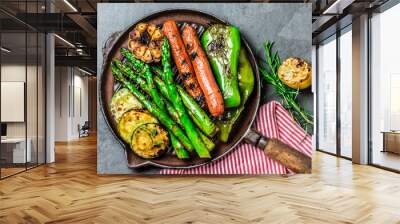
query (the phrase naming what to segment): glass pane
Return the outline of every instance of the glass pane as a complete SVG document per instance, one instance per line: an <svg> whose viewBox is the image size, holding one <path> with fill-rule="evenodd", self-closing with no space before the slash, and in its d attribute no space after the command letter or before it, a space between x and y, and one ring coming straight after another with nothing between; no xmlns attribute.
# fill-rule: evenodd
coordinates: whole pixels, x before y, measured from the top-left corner
<svg viewBox="0 0 400 224"><path fill-rule="evenodd" d="M347 157L352 158L352 34L351 30L341 35L340 40L340 67L341 71L340 76L340 121L341 133L340 139L341 145L340 147L341 151L341 155Z"/></svg>
<svg viewBox="0 0 400 224"><path fill-rule="evenodd" d="M27 126L27 150L31 151L30 156L30 160L27 164L28 169L29 168L37 166L38 162L38 137L37 139L38 131L38 67L38 33L32 29L27 29L27 76L26 85L27 91L26 106L27 120L26 124ZM37 13L39 10L38 1L27 1L26 13ZM37 17L33 17L31 20L32 23L37 23Z"/></svg>
<svg viewBox="0 0 400 224"><path fill-rule="evenodd" d="M2 48L8 50L1 50L2 57L1 58L1 121L3 130L1 144L1 157L2 177L8 176L25 170L26 162L29 162L31 157L31 151L26 149L26 137L25 102L26 80L27 69L26 64L26 32L3 32L1 35L1 42Z"/></svg>
<svg viewBox="0 0 400 224"><path fill-rule="evenodd" d="M392 8L380 14L374 15L371 21L372 31L372 57L371 98L372 144L372 163L398 170L400 170L400 107L399 103L400 87L400 68L398 65L398 52L400 52L400 33L392 27L398 27L398 21L400 21L400 5L397 5Z"/></svg>
<svg viewBox="0 0 400 224"><path fill-rule="evenodd" d="M45 58L45 35L37 32L22 22L10 17L5 14L0 12L0 18L8 22L0 24L1 40L1 95L2 93L1 103L2 141L0 147L0 177L4 177L22 171L45 161L45 76L44 72ZM45 12L45 0L39 1L1 1L1 6L6 7L18 16L24 16L24 13L41 13ZM29 21L34 24L39 21Z"/></svg>
<svg viewBox="0 0 400 224"><path fill-rule="evenodd" d="M38 65L38 75L37 79L38 83L38 103L37 107L38 107L38 141L37 145L38 149L38 163L41 164L45 163L45 61L46 57L45 50L45 35L40 33L39 32L38 39L39 37L38 46L38 58L39 62Z"/></svg>
<svg viewBox="0 0 400 224"><path fill-rule="evenodd" d="M318 96L318 149L332 153L336 153L336 41L335 37L332 37L332 40L324 44L319 46L318 51L318 88L317 92Z"/></svg>
<svg viewBox="0 0 400 224"><path fill-rule="evenodd" d="M27 62L27 83L26 81L27 95L26 101L27 107L27 141L28 145L27 149L31 151L30 156L31 157L27 165L28 167L32 167L37 165L38 156L37 151L38 150L37 143L38 121L37 116L38 92L37 83L38 66L37 68L38 60L38 51L37 47L38 43L38 37L36 32L31 32L26 34L28 39L27 44L28 61Z"/></svg>

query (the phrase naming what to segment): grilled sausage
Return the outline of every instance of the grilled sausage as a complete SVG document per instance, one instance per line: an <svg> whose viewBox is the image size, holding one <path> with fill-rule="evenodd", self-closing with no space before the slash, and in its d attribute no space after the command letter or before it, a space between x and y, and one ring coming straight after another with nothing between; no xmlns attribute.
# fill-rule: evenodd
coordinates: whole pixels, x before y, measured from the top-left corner
<svg viewBox="0 0 400 224"><path fill-rule="evenodd" d="M208 109L211 114L216 117L222 115L224 111L224 102L223 97L215 80L210 66L208 62L207 58L201 46L201 44L197 36L196 30L192 27L188 25L184 27L182 34L182 38L191 61L196 75L197 80L204 94L206 102Z"/></svg>
<svg viewBox="0 0 400 224"><path fill-rule="evenodd" d="M205 106L203 93L196 78L193 68L181 37L179 30L175 21L173 20L166 20L163 25L163 29L164 35L168 38L171 48L172 55L178 70L178 79L182 81L186 91L203 107Z"/></svg>

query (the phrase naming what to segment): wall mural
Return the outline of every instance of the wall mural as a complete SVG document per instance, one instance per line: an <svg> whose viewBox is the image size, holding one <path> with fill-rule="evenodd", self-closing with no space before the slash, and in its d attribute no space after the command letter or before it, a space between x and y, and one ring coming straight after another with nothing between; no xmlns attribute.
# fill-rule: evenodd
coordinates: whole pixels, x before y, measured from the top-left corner
<svg viewBox="0 0 400 224"><path fill-rule="evenodd" d="M311 4L269 4L265 3L243 4L222 3L214 4L131 3L127 4L98 4L98 11L98 138L98 174L277 174L310 173L311 169L313 119L311 81Z"/></svg>

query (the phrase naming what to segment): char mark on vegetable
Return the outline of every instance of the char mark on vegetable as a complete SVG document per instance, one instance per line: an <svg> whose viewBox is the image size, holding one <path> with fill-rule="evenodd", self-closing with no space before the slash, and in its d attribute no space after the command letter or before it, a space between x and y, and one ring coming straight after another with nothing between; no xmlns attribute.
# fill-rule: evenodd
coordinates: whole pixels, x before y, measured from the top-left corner
<svg viewBox="0 0 400 224"><path fill-rule="evenodd" d="M193 90L197 87L196 86L194 83L190 83L188 87L189 87L189 89Z"/></svg>
<svg viewBox="0 0 400 224"><path fill-rule="evenodd" d="M190 57L192 61L196 59L195 58L197 57L197 52L192 52L190 55Z"/></svg>
<svg viewBox="0 0 400 224"><path fill-rule="evenodd" d="M183 73L179 75L181 76L180 77L181 81L185 81L189 79L190 78L192 74L190 73Z"/></svg>
<svg viewBox="0 0 400 224"><path fill-rule="evenodd" d="M144 32L140 37L140 43L145 44L143 45L147 45L150 41L150 37L148 33L146 32Z"/></svg>
<svg viewBox="0 0 400 224"><path fill-rule="evenodd" d="M202 95L197 97L194 99L198 102L204 103L205 98L204 95Z"/></svg>

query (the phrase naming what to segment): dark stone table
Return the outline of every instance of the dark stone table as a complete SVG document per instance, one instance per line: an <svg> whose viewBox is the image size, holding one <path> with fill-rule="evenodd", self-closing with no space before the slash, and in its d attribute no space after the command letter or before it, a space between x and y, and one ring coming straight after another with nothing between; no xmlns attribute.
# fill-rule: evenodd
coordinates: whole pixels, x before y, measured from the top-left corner
<svg viewBox="0 0 400 224"><path fill-rule="evenodd" d="M102 53L102 49L107 39L112 33L123 30L130 26L139 19L154 12L160 11L164 9L175 9L180 8L198 10L214 15L238 27L247 40L254 51L260 57L264 57L262 48L262 44L267 40L275 42L275 49L278 49L282 59L292 56L301 57L311 62L311 47L312 43L311 28L312 15L311 10L311 4L295 3L124 3L120 4L112 3L102 3L98 5L97 46L97 65L98 75L100 75L101 67L103 62ZM158 173L159 169L155 168L148 168L141 170L134 170L127 167L125 154L124 150L114 137L105 122L105 119L98 105L98 117L97 170L99 174L151 174ZM301 104L309 111L313 111L313 96L311 92L306 92L301 94L300 99ZM264 103L274 98L279 100L269 86L265 86L262 95Z"/></svg>

